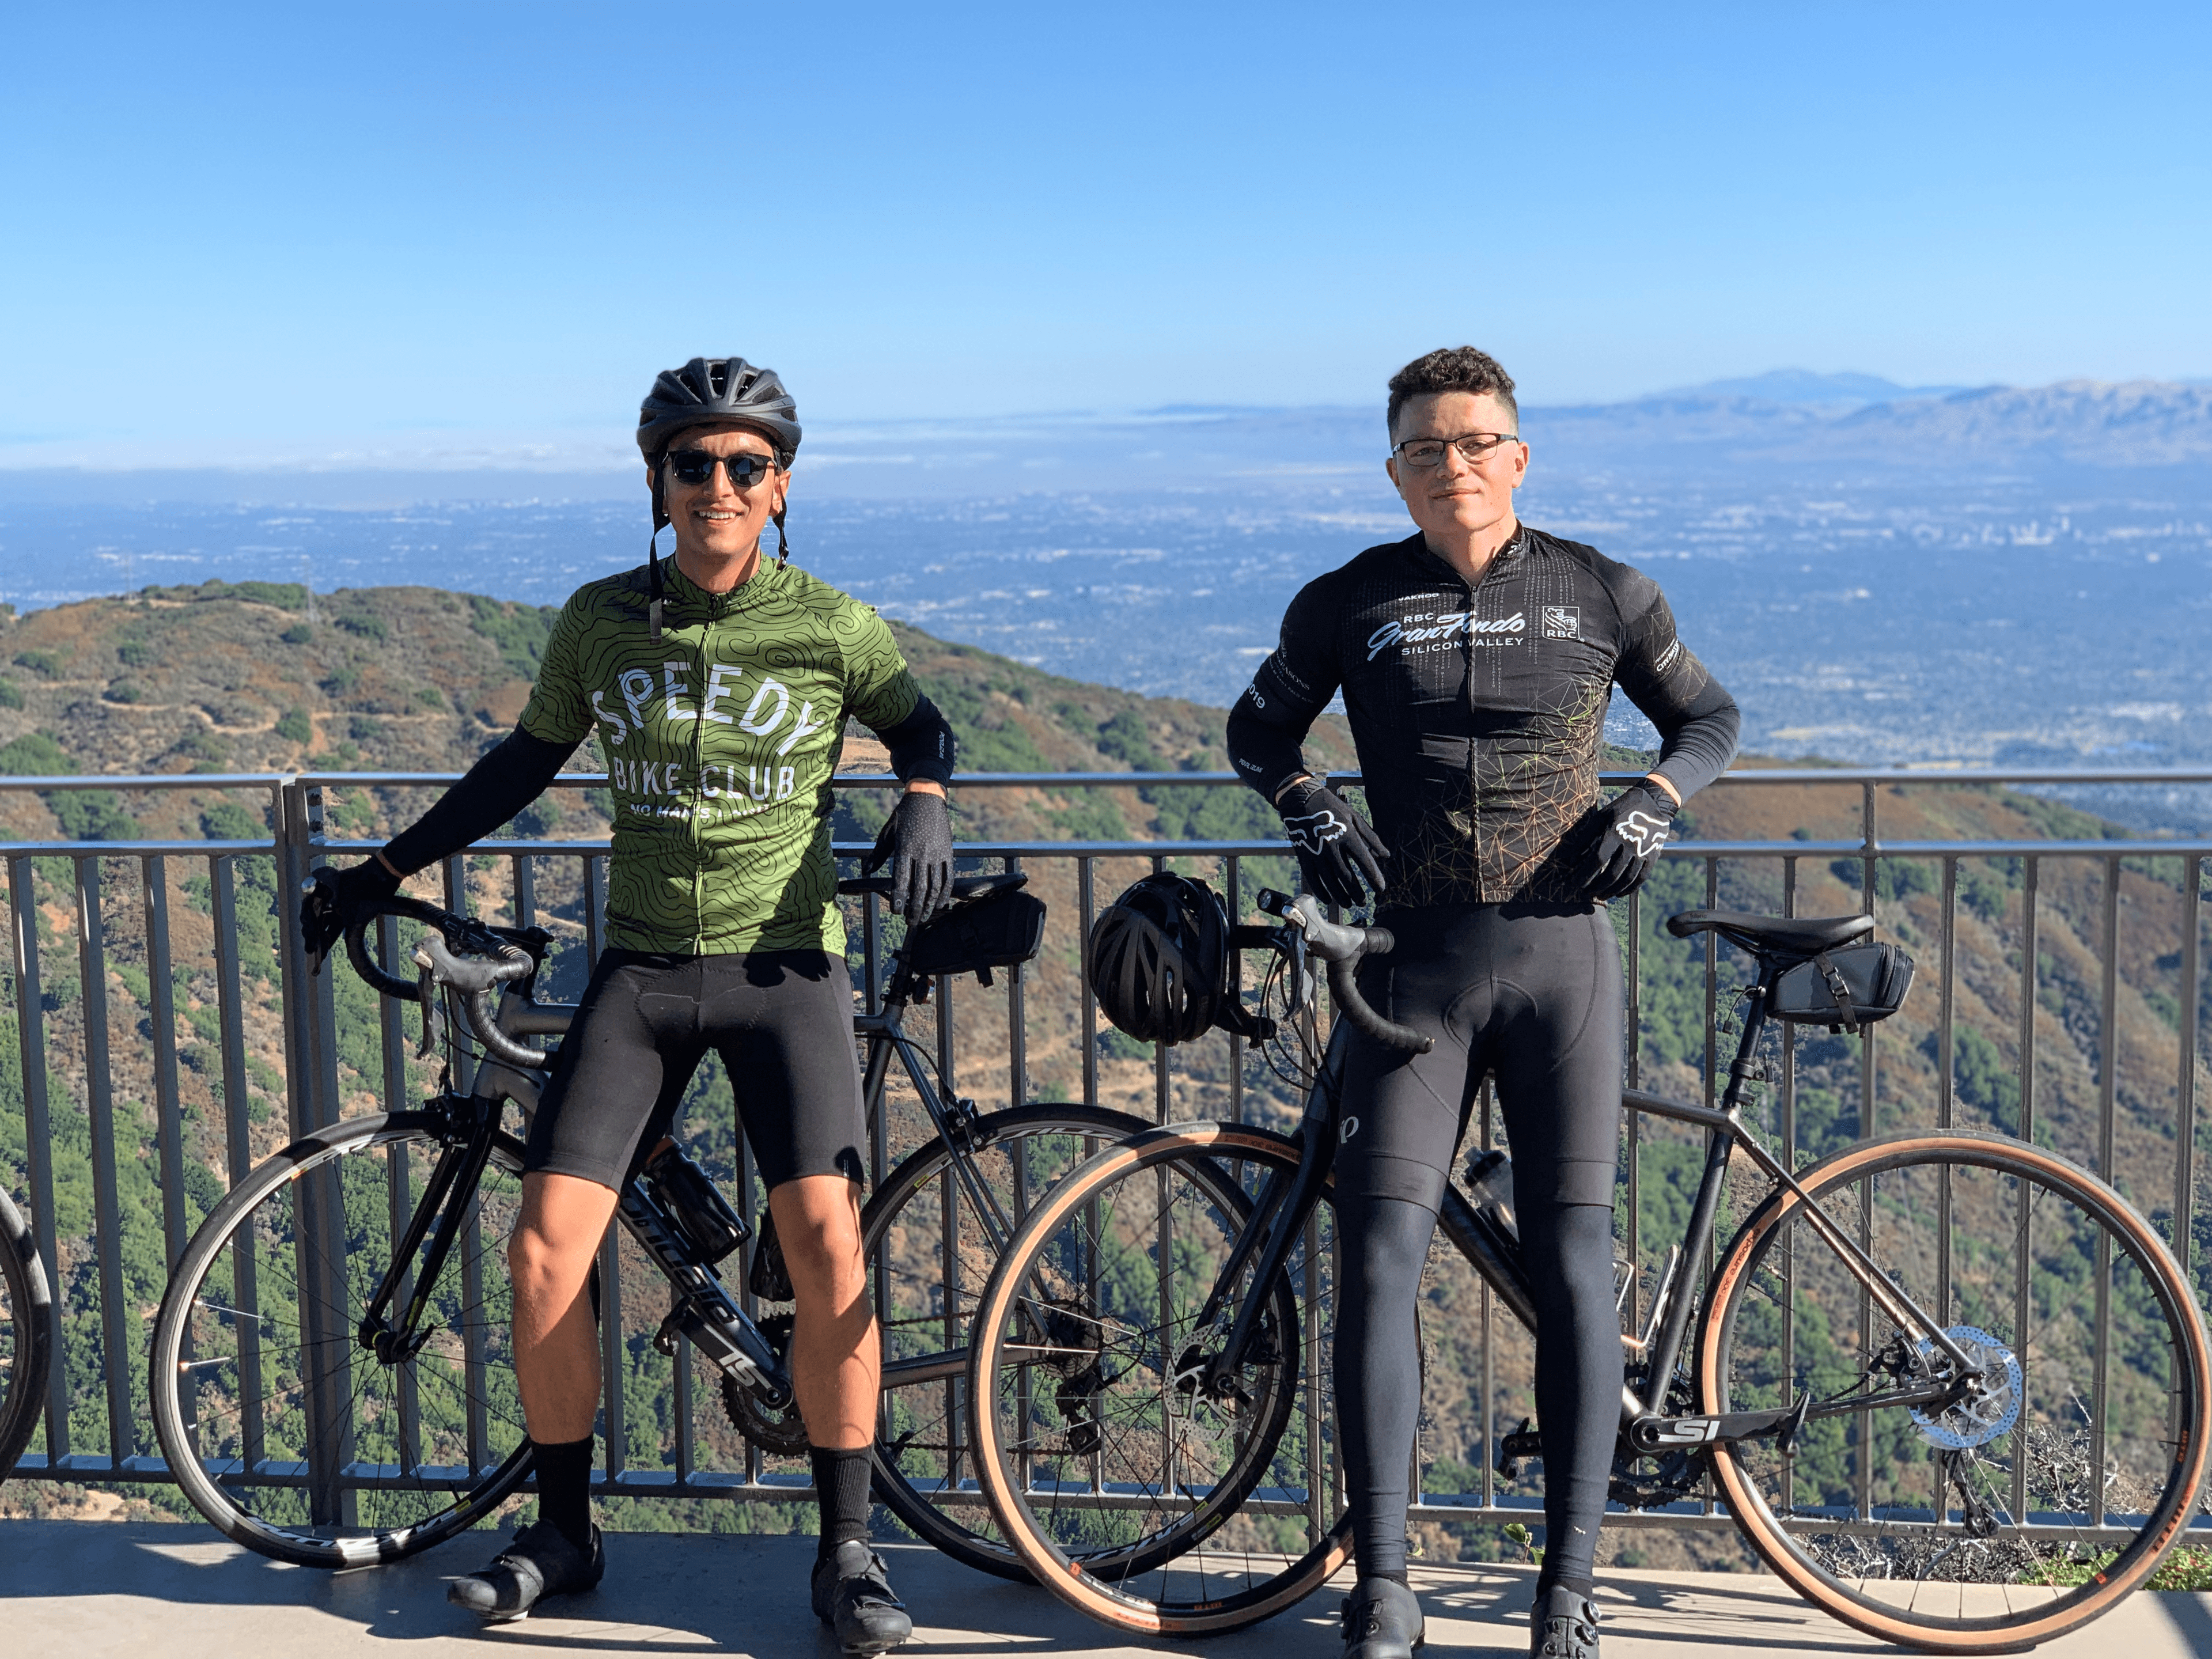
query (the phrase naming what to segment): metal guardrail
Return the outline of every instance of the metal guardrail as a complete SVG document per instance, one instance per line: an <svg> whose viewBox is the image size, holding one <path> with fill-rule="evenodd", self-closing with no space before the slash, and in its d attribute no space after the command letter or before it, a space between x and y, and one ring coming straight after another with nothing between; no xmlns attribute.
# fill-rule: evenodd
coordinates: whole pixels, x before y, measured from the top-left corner
<svg viewBox="0 0 2212 1659"><path fill-rule="evenodd" d="M70 1310L57 1349L42 1433L15 1473L27 1480L165 1481L142 1402L149 1262L173 1262L191 1227L180 1058L203 1073L229 1182L255 1161L257 1130L279 1093L289 1133L307 1133L343 1115L331 976L308 975L289 898L313 863L382 844L329 836L330 791L442 786L456 774L326 774L0 778L0 791L244 792L266 803L267 839L3 843L27 1194L46 1268ZM2102 1175L2118 1176L2122 946L2140 947L2124 877L2148 859L2174 871L2178 910L2156 944L2173 981L2174 1047L2160 1091L2172 1102L2172 1166L2125 1183L2200 1283L2193 1236L2206 1212L2197 1156L2203 873L2212 839L1884 841L1879 830L1883 793L1899 787L2212 783L2212 772L1777 769L1731 772L1716 789L1815 785L1857 792L1861 831L1855 839L1677 842L1666 856L1702 873L1702 902L1754 871L1784 914L1796 914L1806 870L1849 862L1859 870L1858 902L1891 924L1899 902L1881 890L1901 861L1935 863L1934 985L1936 1091L1911 1121L1954 1121L1961 872L1982 860L2018 860L2018 917L1991 923L2005 934L2016 1009L2014 1133L2038 1133L2038 1005L2050 986L2041 943L2051 869L2094 872L2094 1108L2081 1155ZM633 1458L631 1419L661 1413L661 1402L624 1398L619 1299L609 1307L605 1492L793 1501L810 1495L802 1478L768 1470L752 1452L739 1470L699 1468L689 1432L677 1435L673 1457ZM606 842L489 840L444 866L447 903L470 907L471 858L505 867L501 906L519 925L536 920L547 866L575 866L584 948L595 958L603 936ZM1101 866L1176 859L1218 861L1230 893L1244 896L1245 860L1285 856L1281 842L1029 841L962 844L963 858L1072 866L1081 931L1097 908ZM1504 1520L1528 1515L1534 1498L1500 1490L1490 1452L1509 1419L1500 1407L1503 1363L1486 1288L1478 1298L1480 1417L1461 1446L1480 1481L1463 1493L1418 1492L1416 1520ZM969 774L957 789L1241 787L1234 774L1182 773ZM57 1221L56 1121L82 1109L89 1152L89 1226L64 1235ZM1012 974L1005 992L1006 1095L1030 1099L1028 987L1048 967ZM1626 926L1630 1086L1645 1082L1642 894ZM1725 956L1710 934L1703 939L1704 1097L1713 1100ZM1882 1027L1858 1040L1856 1134L1887 1128L1881 1086ZM180 1009L173 915L180 887L205 916L209 950L191 965L193 1007ZM122 1197L126 1171L149 1157L160 1192L158 1240L131 1236ZM379 1110L410 1103L398 1010L383 1007ZM962 1007L977 994L940 984L936 1052L949 1081L960 1074ZM1797 1039L1786 1039L1771 1128L1794 1152L1799 1141ZM1079 994L1080 1097L1101 1098L1101 1022L1087 987ZM884 930L872 898L860 914L861 989L872 1010L880 994ZM1626 1255L1639 1261L1643 1122L1628 1121ZM1255 1103L1245 1045L1229 1036L1224 1109L1241 1119ZM1726 1527L1727 1518L1687 1503L1608 1522ZM101 1410L71 1398L71 1352L97 1352ZM1153 1051L1154 1115L1169 1117L1178 1083L1168 1050ZM274 980L281 1029L270 1042L246 979ZM241 931L240 885L276 912ZM1471 1135L1488 1145L1498 1122L1486 1090ZM136 1102L149 1120L118 1136L118 1106ZM605 775L562 774L557 787L604 788ZM884 789L880 774L837 777L840 789ZM673 1407L689 1418L693 1389L678 1367ZM1996 996L1987 963L1976 960L1975 984ZM118 1008L112 980L144 1014Z"/></svg>

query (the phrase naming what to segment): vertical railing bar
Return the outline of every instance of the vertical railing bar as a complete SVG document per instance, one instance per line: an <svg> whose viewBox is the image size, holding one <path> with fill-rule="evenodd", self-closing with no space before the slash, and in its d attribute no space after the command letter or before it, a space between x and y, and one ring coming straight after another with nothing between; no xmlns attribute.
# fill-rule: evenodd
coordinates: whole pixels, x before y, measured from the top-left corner
<svg viewBox="0 0 2212 1659"><path fill-rule="evenodd" d="M1244 1042L1240 1034L1229 1032L1230 1120L1241 1124L1244 1121L1243 1084ZM1224 879L1232 922L1245 913L1241 887L1241 860L1232 853L1224 856ZM1230 951L1231 996L1232 1007L1242 1008L1243 974L1243 952L1233 949Z"/></svg>
<svg viewBox="0 0 2212 1659"><path fill-rule="evenodd" d="M252 1169L251 1106L244 1048L241 974L236 928L234 856L210 857L210 895L216 956L223 1085L228 1180L233 1188L244 1181ZM257 1466L264 1456L262 1411L264 1398L258 1316L237 1321L242 1452L248 1467ZM233 1236L239 1305L249 1316L258 1313L258 1255L250 1228Z"/></svg>
<svg viewBox="0 0 2212 1659"><path fill-rule="evenodd" d="M1795 1089L1795 1024L1780 1021L1781 1078L1778 1098L1778 1139L1784 1167L1794 1172L1798 1168ZM1785 1229L1778 1241L1780 1253L1782 1375L1788 1388L1795 1390L1795 1267L1794 1231ZM1799 861L1796 855L1785 855L1784 864L1783 914L1793 919L1797 914ZM1786 1514L1794 1504L1794 1458L1782 1459L1779 1477L1781 1504Z"/></svg>
<svg viewBox="0 0 2212 1659"><path fill-rule="evenodd" d="M58 1268L47 1056L37 927L36 872L31 856L19 855L9 859L13 969L25 1107L26 1158L34 1241L46 1279L58 1302L64 1295ZM67 1390L69 1372L67 1321L55 1321L46 1410L46 1444L50 1468L71 1454Z"/></svg>
<svg viewBox="0 0 2212 1659"><path fill-rule="evenodd" d="M512 904L515 927L526 930L536 924L534 859L532 854L517 853L511 857Z"/></svg>
<svg viewBox="0 0 2212 1659"><path fill-rule="evenodd" d="M190 1234L184 1188L184 1165L166 861L161 854L144 856L140 866L157 1129L157 1153L162 1183L166 1265L173 1270Z"/></svg>
<svg viewBox="0 0 2212 1659"><path fill-rule="evenodd" d="M583 855L583 873L586 890L585 917L586 938L588 959L587 967L594 969L604 948L606 902L606 861L600 854L590 854Z"/></svg>
<svg viewBox="0 0 2212 1659"><path fill-rule="evenodd" d="M465 1439L471 1468L482 1470L489 1461L489 1430L485 1374L489 1353L480 1322L471 1321L463 1334L464 1375L466 1387ZM464 1294L470 1307L482 1306L485 1250L482 1233L482 1205L480 1198L469 1205L460 1240ZM473 914L469 890L467 854L456 853L441 862L446 908L459 915ZM453 1045L453 1088L465 1094L474 1088L475 1060L464 1043ZM504 1269L504 1262L495 1264L495 1271Z"/></svg>
<svg viewBox="0 0 2212 1659"><path fill-rule="evenodd" d="M401 1004L389 996L378 997L383 1109L388 1113L405 1111L411 1106L406 1062L406 1042ZM405 1139L395 1139L385 1151L388 1243L395 1247L404 1236L412 1213L411 1173ZM416 1366L396 1366L400 1468L403 1473L413 1472L421 1462L419 1387ZM388 968L400 960L398 917L386 914L377 917L374 948L379 961ZM395 1304L405 1307L412 1295L413 1262L399 1262Z"/></svg>
<svg viewBox="0 0 2212 1659"><path fill-rule="evenodd" d="M1093 1107L1098 1104L1097 1007L1089 974L1088 941L1095 911L1095 860L1087 854L1078 859L1078 961L1081 982L1082 1084L1084 1104Z"/></svg>
<svg viewBox="0 0 2212 1659"><path fill-rule="evenodd" d="M1936 1103L1938 1128L1948 1130L1954 1121L1957 857L1947 854L1942 858L1939 943L1941 963L1938 1033L1938 1068L1940 1073ZM1938 1319L1951 1319L1953 1261L1951 1228L1953 1191L1950 1165L1938 1166L1936 1309ZM1933 1506L1941 1515L1944 1501L1939 1493Z"/></svg>
<svg viewBox="0 0 2212 1659"><path fill-rule="evenodd" d="M131 1407L132 1382L139 1368L129 1341L121 1259L120 1212L115 1148L100 860L95 854L75 857L87 1103L94 1194L97 1263L102 1306L103 1363L109 1419L109 1455L116 1465L135 1454L136 1440Z"/></svg>
<svg viewBox="0 0 2212 1659"><path fill-rule="evenodd" d="M1879 838L1877 830L1878 797L1874 783L1863 782L1863 913L1877 915ZM1855 1517L1863 1520L1871 1516L1873 1468L1869 1449L1872 1415L1863 1409L1853 1414L1853 1497ZM1875 1133L1876 1085L1874 1024L1862 1027L1860 1046L1861 1101L1859 1136L1867 1139ZM1875 1347L1872 1328L1873 1304L1863 1285L1857 1294L1857 1324L1862 1367L1871 1361ZM1871 1250L1873 1210L1872 1182L1860 1181L1859 1242L1862 1249Z"/></svg>
<svg viewBox="0 0 2212 1659"><path fill-rule="evenodd" d="M2185 1282L2191 1279L2195 1139L2195 1088L2199 1021L2198 1002L2199 896L2202 877L2202 858L2192 854L2183 859L2179 915L2181 942L2177 1026L2176 1151L2173 1224L2171 1240L2176 1261ZM2169 1441L2178 1443L2182 1430L2182 1399L2175 1385L2179 1356L2168 1354Z"/></svg>
<svg viewBox="0 0 2212 1659"><path fill-rule="evenodd" d="M2100 977L2098 1175L2118 1188L2122 1186L2115 1162L2117 1076L2120 1062L2120 1035L2118 1021L2117 920L2123 862L2117 854L2105 859L2100 924ZM2091 1526L2103 1525L2106 1510L2106 1431L2111 1326L2112 1236L2108 1229L2099 1228L2097 1237L2092 1368L2092 1417L2090 1432L2089 1518Z"/></svg>
<svg viewBox="0 0 2212 1659"><path fill-rule="evenodd" d="M1016 1109L1028 1103L1024 987L1026 964L1016 963L1006 969L1009 1083L1008 1107ZM1020 859L1010 855L1003 860L1008 874L1020 872ZM1018 1150L1017 1161L1022 1161Z"/></svg>
<svg viewBox="0 0 2212 1659"><path fill-rule="evenodd" d="M1717 935L1709 929L1703 936L1704 974L1704 1057L1702 1086L1703 1102L1709 1109L1715 1105L1717 1092ZM1717 906L1717 857L1705 857L1705 904L1708 908Z"/></svg>
<svg viewBox="0 0 2212 1659"><path fill-rule="evenodd" d="M626 1357L620 1277L620 1229L611 1218L598 1253L600 1281L599 1315L602 1369L603 1443L605 1477L611 1487L627 1467L626 1391L623 1363Z"/></svg>
<svg viewBox="0 0 2212 1659"><path fill-rule="evenodd" d="M1169 1121L1170 1112L1170 1077L1169 1048L1165 1043L1155 1043L1153 1047L1155 1122L1162 1125ZM1158 873L1165 870L1165 858L1155 855L1151 860L1153 872Z"/></svg>
<svg viewBox="0 0 2212 1659"><path fill-rule="evenodd" d="M2033 1143L2035 1029L2037 1007L2039 890L2040 860L2031 854L2022 857L2021 937L2018 1053L2019 1109L2018 1135L2024 1143ZM2027 1185L2016 1182L2019 1201L2015 1237L2013 1336L2016 1346L2025 1352L2028 1342L2032 1206ZM2012 1435L2010 1494L2011 1513L2016 1516L2027 1513L2027 1428L2022 1425Z"/></svg>

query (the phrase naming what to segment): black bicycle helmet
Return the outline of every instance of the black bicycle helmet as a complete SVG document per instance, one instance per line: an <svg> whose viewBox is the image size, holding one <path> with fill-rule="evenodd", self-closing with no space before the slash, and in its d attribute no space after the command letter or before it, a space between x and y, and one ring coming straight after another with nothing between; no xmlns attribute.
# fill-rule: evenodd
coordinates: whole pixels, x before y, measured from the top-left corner
<svg viewBox="0 0 2212 1659"><path fill-rule="evenodd" d="M775 446L777 466L788 471L803 436L793 399L773 370L757 368L740 357L716 359L696 356L681 368L661 372L641 406L636 440L650 471L653 529L648 545L649 626L653 641L660 641L665 590L657 548L657 533L670 522L664 503L660 463L671 440L681 431L699 426L741 425L761 430ZM779 538L778 566L787 563L789 556L784 510L779 507L773 519Z"/></svg>
<svg viewBox="0 0 2212 1659"><path fill-rule="evenodd" d="M1090 937L1089 977L1101 1006L1114 1026L1139 1041L1172 1045L1193 1040L1212 1028L1228 1005L1229 925L1222 902L1211 886L1177 874L1161 872L1144 878L1125 890L1099 915Z"/></svg>
<svg viewBox="0 0 2212 1659"><path fill-rule="evenodd" d="M793 400L774 370L757 368L740 357L718 359L696 357L681 368L661 372L641 404L636 439L647 464L656 465L675 434L694 426L737 424L758 428L775 444L779 467L789 468L802 439Z"/></svg>

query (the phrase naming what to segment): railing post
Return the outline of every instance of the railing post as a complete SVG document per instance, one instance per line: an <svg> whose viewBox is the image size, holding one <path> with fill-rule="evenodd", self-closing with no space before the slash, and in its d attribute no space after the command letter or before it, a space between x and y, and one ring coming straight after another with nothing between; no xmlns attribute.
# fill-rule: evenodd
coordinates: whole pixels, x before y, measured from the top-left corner
<svg viewBox="0 0 2212 1659"><path fill-rule="evenodd" d="M124 1461L136 1454L131 1390L140 1359L129 1340L135 1321L127 1319L121 1257L121 1224L114 1132L100 858L81 854L76 860L86 1095L94 1196L96 1237L94 1241L100 1291L103 1364L107 1398L111 1468L119 1470Z"/></svg>
<svg viewBox="0 0 2212 1659"><path fill-rule="evenodd" d="M338 1170L329 1167L295 1184L295 1266L308 1354L322 1356L322 1363L302 1363L307 1427L307 1460L310 1517L318 1526L350 1526L356 1507L343 1478L351 1454L350 1384L352 1330L343 1328L347 1306L343 1194ZM276 787L279 874L277 904L287 1037L287 1084L293 1133L302 1137L337 1121L332 963L313 972L298 920L299 901L322 830L322 789L287 776Z"/></svg>
<svg viewBox="0 0 2212 1659"><path fill-rule="evenodd" d="M64 1293L58 1271L54 1204L54 1181L42 986L40 981L34 869L32 857L20 854L9 860L15 988L26 1116L27 1159L34 1237L46 1279L58 1299ZM58 1320L47 1385L46 1437L48 1468L57 1467L71 1454L67 1388L66 1322Z"/></svg>

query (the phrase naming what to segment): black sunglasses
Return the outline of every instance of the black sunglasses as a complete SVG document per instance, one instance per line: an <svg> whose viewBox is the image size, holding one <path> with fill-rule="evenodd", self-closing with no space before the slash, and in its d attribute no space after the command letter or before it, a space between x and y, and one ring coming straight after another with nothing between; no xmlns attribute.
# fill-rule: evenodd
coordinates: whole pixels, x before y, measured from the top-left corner
<svg viewBox="0 0 2212 1659"><path fill-rule="evenodd" d="M724 467L732 487L740 490L748 489L775 468L774 458L744 452L721 459L698 448L671 452L665 459L672 475L681 484L696 487L708 483L718 464Z"/></svg>

